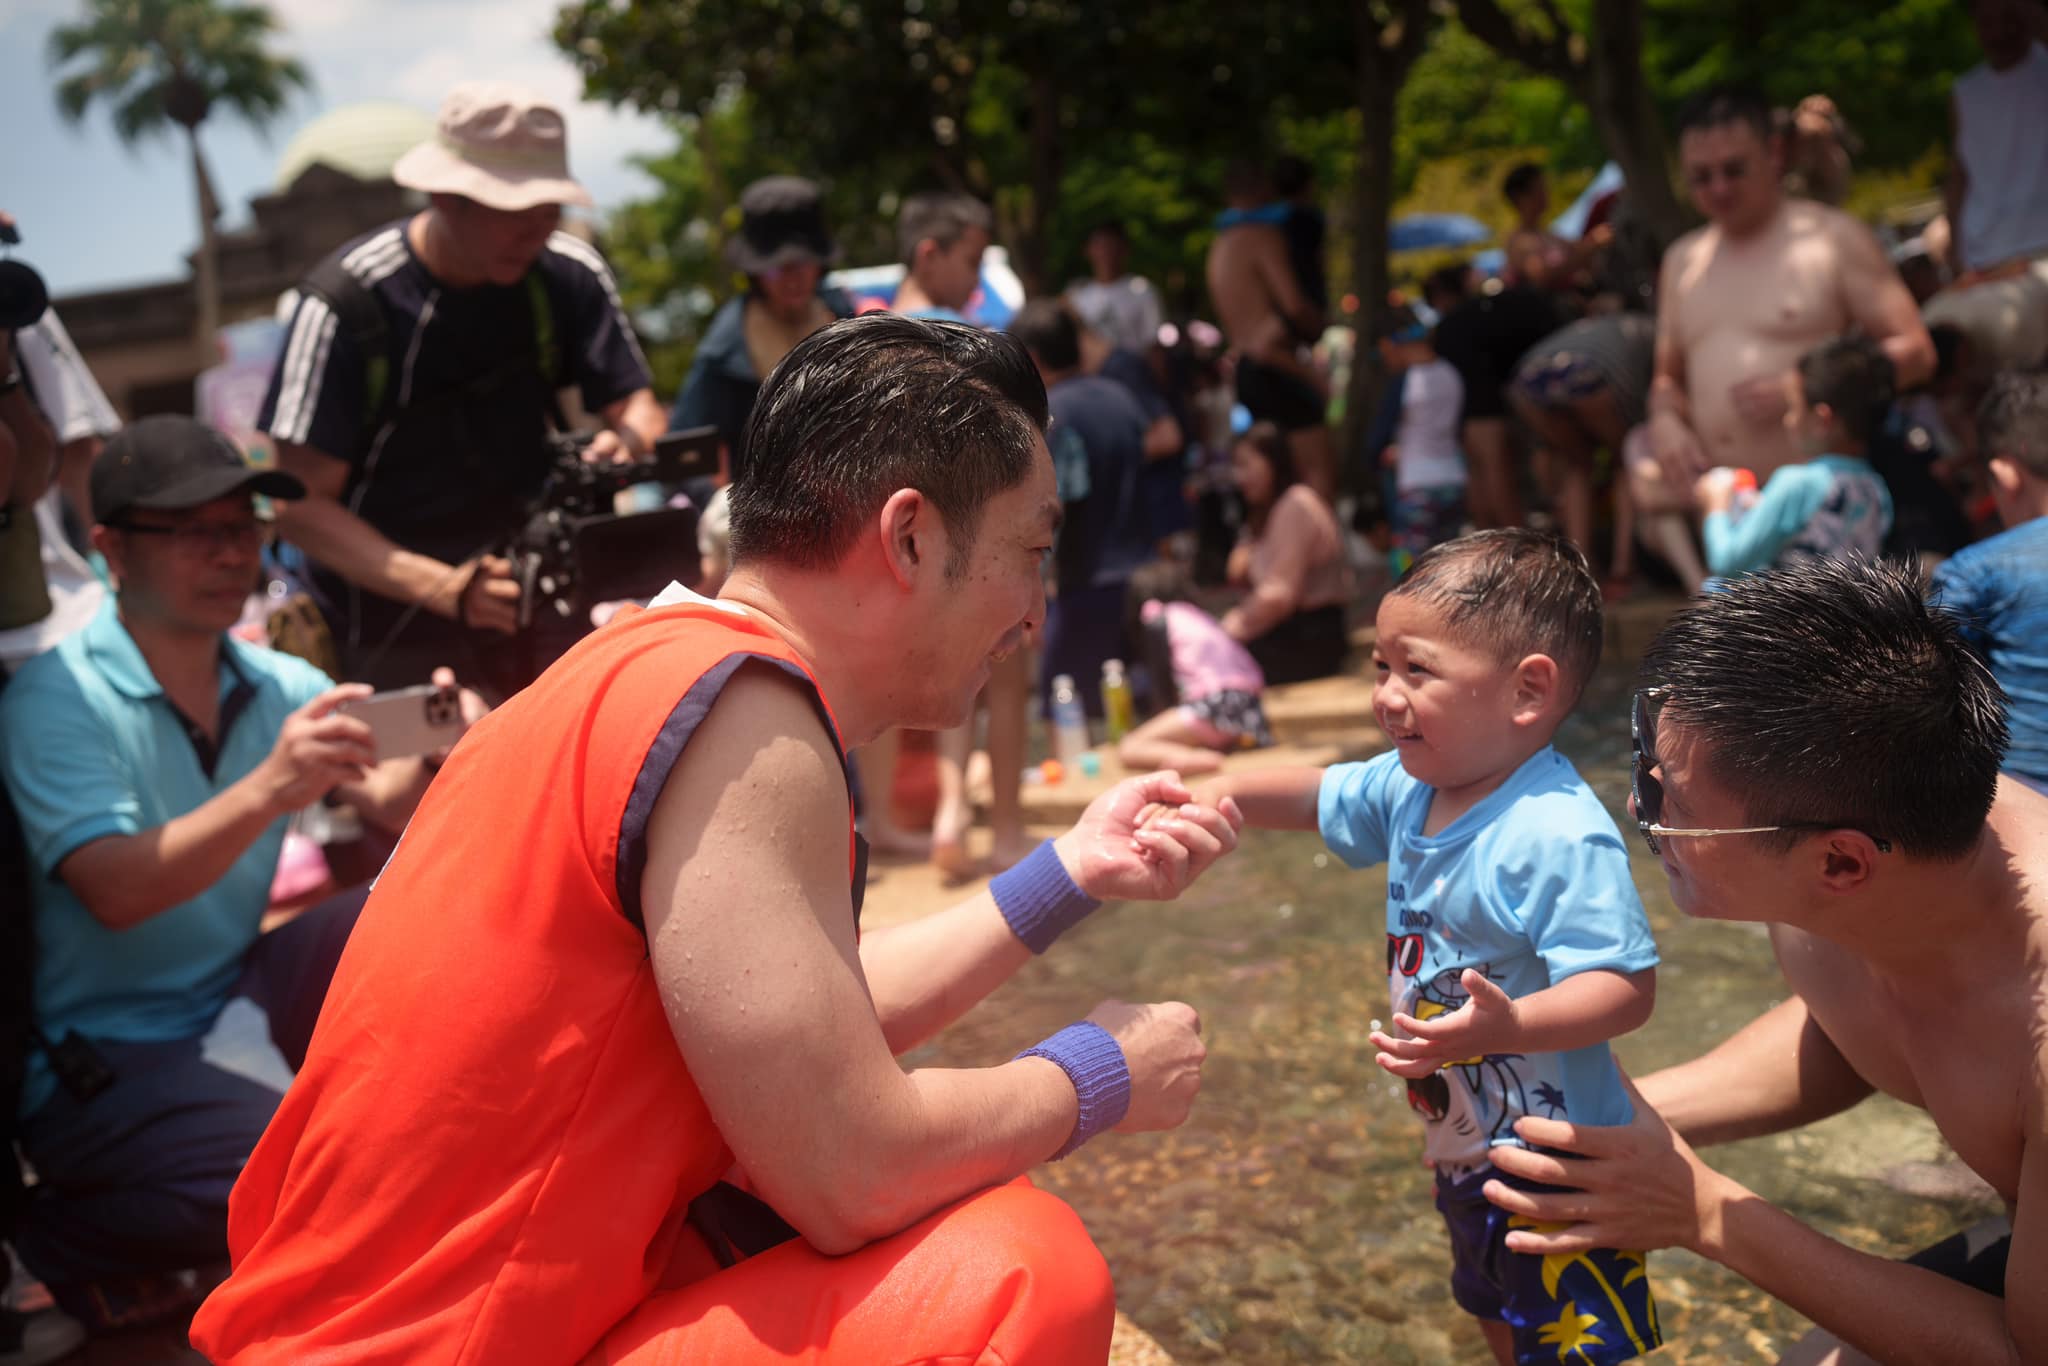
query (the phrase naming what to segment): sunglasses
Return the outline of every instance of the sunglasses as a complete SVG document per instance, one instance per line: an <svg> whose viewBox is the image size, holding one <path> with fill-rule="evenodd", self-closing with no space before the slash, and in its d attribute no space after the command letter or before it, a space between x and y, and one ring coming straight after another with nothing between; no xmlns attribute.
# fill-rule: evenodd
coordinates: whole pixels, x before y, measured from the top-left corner
<svg viewBox="0 0 2048 1366"><path fill-rule="evenodd" d="M1661 854L1660 839L1667 837L1705 837L1802 830L1855 829L1840 822L1799 822L1752 827L1718 828L1673 828L1660 824L1664 794L1662 783L1653 774L1658 764L1652 702L1666 695L1667 689L1658 687L1638 691L1634 696L1631 717L1632 756L1631 799L1637 827L1651 853ZM1870 835L1879 853L1892 852L1890 840Z"/></svg>
<svg viewBox="0 0 2048 1366"><path fill-rule="evenodd" d="M1390 976L1397 971L1404 977L1413 977L1418 973L1422 963L1424 948L1423 936L1419 934L1407 934L1401 935L1387 934L1387 969Z"/></svg>

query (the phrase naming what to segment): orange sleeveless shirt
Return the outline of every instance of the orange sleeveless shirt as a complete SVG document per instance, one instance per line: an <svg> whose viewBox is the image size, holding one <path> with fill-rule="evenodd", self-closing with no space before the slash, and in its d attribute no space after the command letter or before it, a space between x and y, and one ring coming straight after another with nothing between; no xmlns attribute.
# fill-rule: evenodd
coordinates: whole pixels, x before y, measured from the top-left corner
<svg viewBox="0 0 2048 1366"><path fill-rule="evenodd" d="M680 1056L658 995L638 908L648 814L690 735L734 671L749 660L771 661L817 687L801 660L761 619L696 600L631 614L596 633L473 730L437 777L362 913L333 980L306 1060L232 1193L228 1232L234 1272L194 1319L192 1343L216 1363L573 1363L654 1289L679 1248L689 1203L724 1173L732 1159ZM859 863L849 812L849 876ZM821 696L816 703L836 743L838 730Z"/></svg>

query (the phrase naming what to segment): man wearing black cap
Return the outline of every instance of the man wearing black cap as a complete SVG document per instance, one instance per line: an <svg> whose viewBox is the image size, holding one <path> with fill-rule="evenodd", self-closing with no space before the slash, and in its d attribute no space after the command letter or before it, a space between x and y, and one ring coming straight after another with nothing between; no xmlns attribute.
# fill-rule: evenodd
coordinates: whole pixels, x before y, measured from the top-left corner
<svg viewBox="0 0 2048 1366"><path fill-rule="evenodd" d="M774 176L754 182L741 193L742 226L726 247L727 261L749 279L746 293L727 302L716 314L702 340L669 422L673 432L712 425L718 430L727 453L729 473L736 478L742 469L741 439L762 379L798 342L833 321L853 314L853 302L838 288L821 288L823 270L840 255L826 228L819 191L812 182L795 176Z"/></svg>
<svg viewBox="0 0 2048 1366"><path fill-rule="evenodd" d="M426 789L428 760L376 762L371 729L343 706L370 693L365 684L336 685L312 665L229 636L256 577L263 531L251 495L297 499L306 489L294 475L251 468L224 437L187 417L158 416L133 424L110 442L92 471L93 542L110 567L116 591L88 626L22 667L0 697L0 764L35 866L35 1034L20 1111L19 1140L40 1180L14 1243L20 1257L74 1315L108 1325L148 1310L164 1288L150 1274L206 1265L224 1256L227 1194L300 1059L362 894L342 894L265 935L260 929L290 814L332 794L377 827L396 834Z"/></svg>

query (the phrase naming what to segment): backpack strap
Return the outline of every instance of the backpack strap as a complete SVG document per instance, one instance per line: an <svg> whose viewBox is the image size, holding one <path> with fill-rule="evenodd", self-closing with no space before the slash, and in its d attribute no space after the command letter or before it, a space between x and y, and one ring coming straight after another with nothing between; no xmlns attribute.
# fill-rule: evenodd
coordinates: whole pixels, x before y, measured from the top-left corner
<svg viewBox="0 0 2048 1366"><path fill-rule="evenodd" d="M339 324L364 364L364 403L362 419L364 432L374 431L379 425L389 393L389 327L383 311L370 289L343 266L339 253L317 264L299 285L300 291L321 298L336 314Z"/></svg>
<svg viewBox="0 0 2048 1366"><path fill-rule="evenodd" d="M535 340L537 365L542 378L546 381L550 399L560 386L560 359L548 291L538 263L525 276Z"/></svg>
<svg viewBox="0 0 2048 1366"><path fill-rule="evenodd" d="M311 270L299 286L301 292L318 296L332 309L364 364L363 431L376 431L391 415L386 403L390 398L390 330L384 311L371 290L344 267L338 254L325 260ZM524 276L534 337L536 366L547 387L551 412L562 366L550 299L543 274L537 266Z"/></svg>

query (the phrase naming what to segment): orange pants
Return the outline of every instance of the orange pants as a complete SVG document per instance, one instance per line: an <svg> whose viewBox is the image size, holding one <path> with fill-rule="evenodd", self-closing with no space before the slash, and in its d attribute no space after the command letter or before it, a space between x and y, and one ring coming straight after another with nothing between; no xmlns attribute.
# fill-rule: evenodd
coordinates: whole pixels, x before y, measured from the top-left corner
<svg viewBox="0 0 2048 1366"><path fill-rule="evenodd" d="M790 1242L670 1292L655 1294L612 1330L586 1361L587 1366L681 1366L685 1363L803 1363L808 1366L905 1366L916 1362L987 1366L1076 1366L1107 1361L1114 1312L1113 1289L1106 1265L1079 1219L1064 1202L1021 1179L943 1209L903 1232L842 1257L826 1257L800 1241Z"/></svg>

